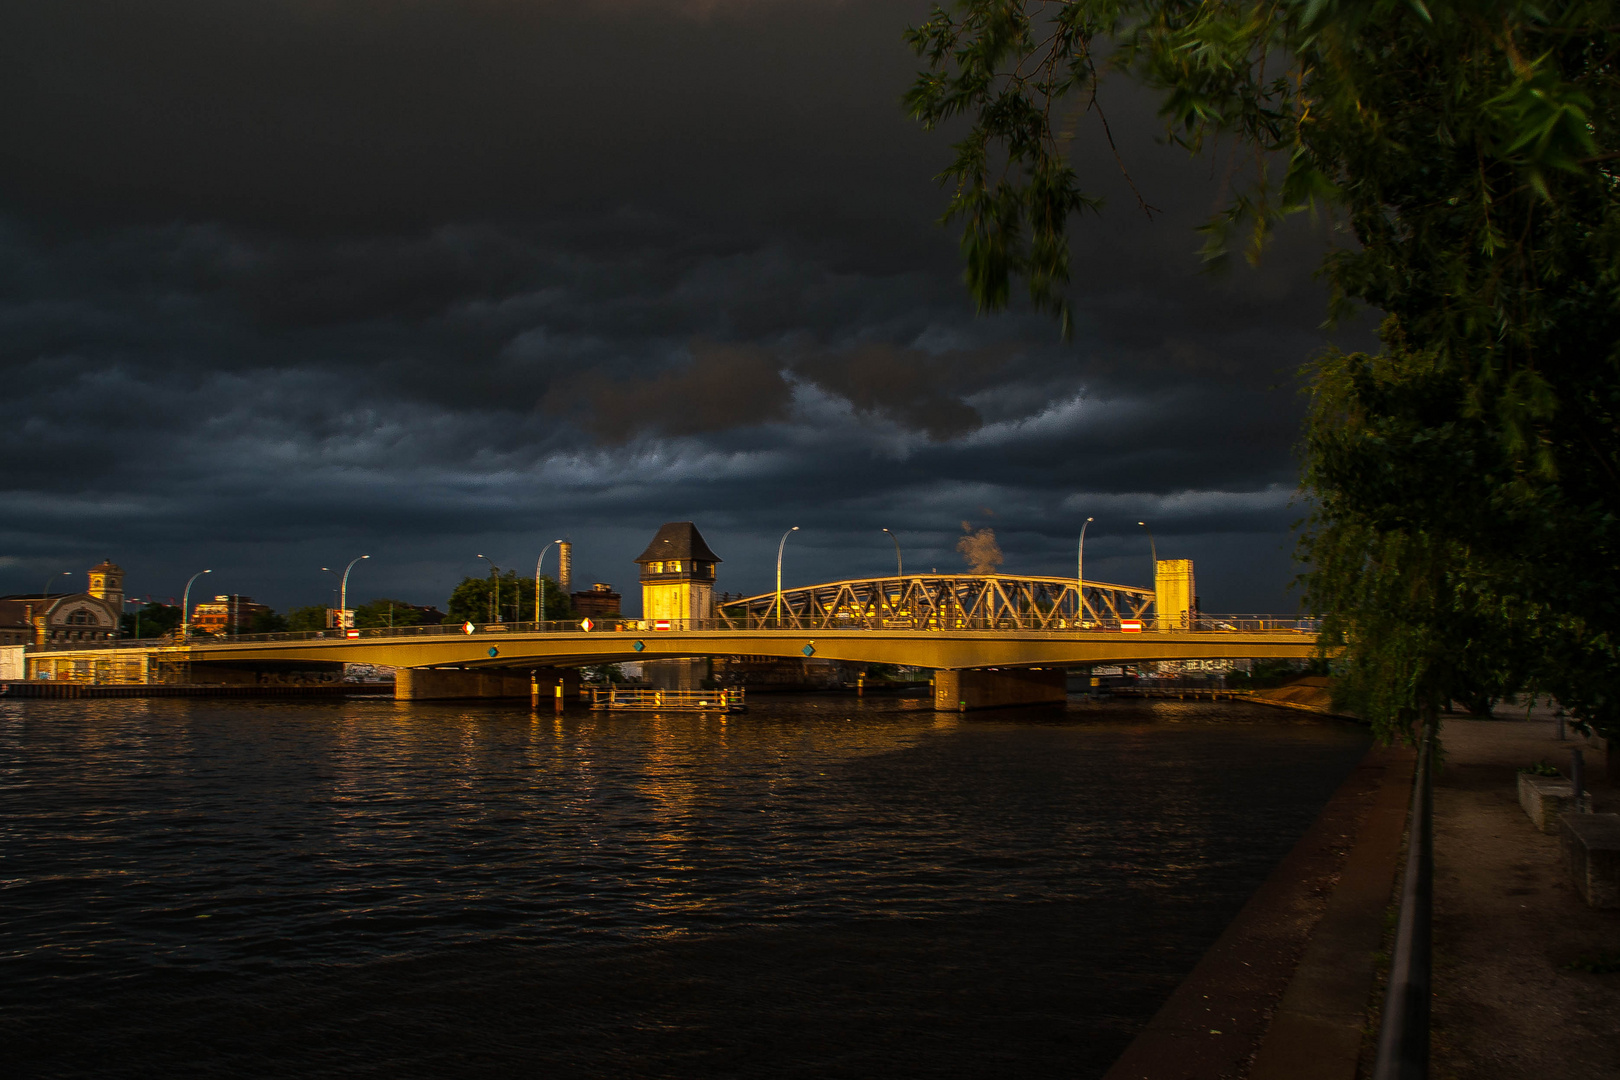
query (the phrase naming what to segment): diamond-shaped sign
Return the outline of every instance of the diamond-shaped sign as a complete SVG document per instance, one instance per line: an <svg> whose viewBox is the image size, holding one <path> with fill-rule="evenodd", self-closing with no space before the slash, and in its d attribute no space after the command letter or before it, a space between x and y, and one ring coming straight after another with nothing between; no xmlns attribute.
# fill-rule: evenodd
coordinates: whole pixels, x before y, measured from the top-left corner
<svg viewBox="0 0 1620 1080"><path fill-rule="evenodd" d="M594 627L593 621L587 617L581 621L581 629L587 632L591 631Z"/></svg>
<svg viewBox="0 0 1620 1080"><path fill-rule="evenodd" d="M464 634L470 635L474 633L475 629L474 625L470 621L465 623L462 629Z"/></svg>
<svg viewBox="0 0 1620 1080"><path fill-rule="evenodd" d="M643 641L638 640L633 643L633 649L638 653L644 650L645 646Z"/></svg>
<svg viewBox="0 0 1620 1080"><path fill-rule="evenodd" d="M809 657L813 656L816 650L812 644L807 644L801 651L804 656Z"/></svg>
<svg viewBox="0 0 1620 1080"><path fill-rule="evenodd" d="M498 648L491 646L487 651L487 655L492 658L498 656Z"/></svg>

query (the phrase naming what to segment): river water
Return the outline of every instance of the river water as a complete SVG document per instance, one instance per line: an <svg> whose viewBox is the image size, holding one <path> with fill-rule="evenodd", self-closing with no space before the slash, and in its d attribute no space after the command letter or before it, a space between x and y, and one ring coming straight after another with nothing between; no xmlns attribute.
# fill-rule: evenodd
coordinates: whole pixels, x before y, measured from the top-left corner
<svg viewBox="0 0 1620 1080"><path fill-rule="evenodd" d="M1102 1073L1302 832L1369 745L1362 729L1244 703L1144 702L937 715L921 699L763 696L743 715L540 713L504 704L160 700L22 701L0 704L0 1071L8 1076L589 1077L1095 1077Z"/></svg>

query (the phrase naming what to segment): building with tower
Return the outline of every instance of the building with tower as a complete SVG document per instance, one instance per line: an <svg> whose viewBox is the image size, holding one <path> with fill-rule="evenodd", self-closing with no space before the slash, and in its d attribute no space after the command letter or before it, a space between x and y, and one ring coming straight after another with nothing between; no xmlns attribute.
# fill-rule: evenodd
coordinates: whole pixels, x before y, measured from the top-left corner
<svg viewBox="0 0 1620 1080"><path fill-rule="evenodd" d="M117 637L123 598L123 571L108 559L88 571L88 589L81 593L16 594L0 597L0 645L42 644L52 642L109 640Z"/></svg>
<svg viewBox="0 0 1620 1080"><path fill-rule="evenodd" d="M121 612L125 595L123 585L123 570L109 560L105 560L88 571L88 594L109 604L114 612Z"/></svg>
<svg viewBox="0 0 1620 1080"><path fill-rule="evenodd" d="M613 590L610 583L593 583L591 590L572 592L571 597L572 607L583 618L601 618L620 615L621 611L621 594Z"/></svg>
<svg viewBox="0 0 1620 1080"><path fill-rule="evenodd" d="M674 522L663 525L643 553L634 561L641 567L642 601L642 618L648 620L699 620L713 617L715 566L721 560L709 548L692 522Z"/></svg>
<svg viewBox="0 0 1620 1080"><path fill-rule="evenodd" d="M652 629L669 628L687 620L709 619L714 616L714 585L716 564L721 560L713 553L692 522L674 522L664 524L636 562L641 567L642 617ZM710 677L710 661L706 658L647 661L642 664L642 674L648 684L668 689L699 689Z"/></svg>
<svg viewBox="0 0 1620 1080"><path fill-rule="evenodd" d="M231 594L215 596L212 602L197 603L193 608L191 625L194 630L201 630L211 634L231 634L247 632L258 615L267 613L271 610L268 606L254 602L250 596Z"/></svg>

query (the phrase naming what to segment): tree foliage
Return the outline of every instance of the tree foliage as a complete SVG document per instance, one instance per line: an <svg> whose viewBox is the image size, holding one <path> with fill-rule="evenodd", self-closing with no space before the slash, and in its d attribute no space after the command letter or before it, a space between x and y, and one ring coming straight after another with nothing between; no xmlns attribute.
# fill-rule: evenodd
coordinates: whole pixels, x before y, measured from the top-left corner
<svg viewBox="0 0 1620 1080"><path fill-rule="evenodd" d="M355 609L354 623L357 628L375 628L418 626L424 621L425 613L403 601L387 598L378 598L361 605Z"/></svg>
<svg viewBox="0 0 1620 1080"><path fill-rule="evenodd" d="M289 611L286 617L286 630L305 632L327 629L328 609L325 605L312 605L295 608Z"/></svg>
<svg viewBox="0 0 1620 1080"><path fill-rule="evenodd" d="M282 632L288 630L288 621L286 617L277 613L273 610L255 612L245 632L257 634Z"/></svg>
<svg viewBox="0 0 1620 1080"><path fill-rule="evenodd" d="M167 605L149 601L135 612L124 612L120 619L120 635L126 638L158 638L178 627L181 621L181 608L177 605Z"/></svg>
<svg viewBox="0 0 1620 1080"><path fill-rule="evenodd" d="M1166 134L1196 154L1225 143L1242 163L1224 209L1207 225L1206 256L1219 259L1241 242L1254 259L1281 218L1308 208L1334 215L1349 243L1323 254L1335 312L1361 302L1385 313L1379 356L1327 354L1308 367L1313 402L1303 446L1313 511L1302 537L1307 599L1326 615L1325 643L1341 647L1347 691L1386 736L1409 733L1416 718L1457 698L1477 705L1526 686L1555 694L1578 718L1620 734L1620 608L1611 583L1620 575L1615 492L1620 482L1620 309L1617 303L1616 128L1620 26L1610 2L1322 0L1275 4L1238 0L964 1L908 34L926 64L906 104L926 127L964 116L972 125L943 178L955 185L946 219L962 221L967 283L983 308L1006 305L1012 278L1025 278L1034 304L1064 314L1069 219L1097 201L1082 189L1057 117L1094 108L1104 75L1132 76L1161 93Z"/></svg>
<svg viewBox="0 0 1620 1080"><path fill-rule="evenodd" d="M448 621L481 624L491 622L534 622L536 614L535 579L531 576L521 576L512 571L501 571L498 577L498 614L496 610L497 576L464 578L453 591L447 604ZM570 599L550 577L541 577L545 599L544 612L546 622L578 619Z"/></svg>

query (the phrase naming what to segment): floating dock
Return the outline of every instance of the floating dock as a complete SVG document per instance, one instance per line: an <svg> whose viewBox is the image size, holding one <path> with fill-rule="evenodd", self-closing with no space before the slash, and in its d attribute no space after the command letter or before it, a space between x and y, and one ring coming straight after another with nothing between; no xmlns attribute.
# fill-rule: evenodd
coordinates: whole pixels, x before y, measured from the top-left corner
<svg viewBox="0 0 1620 1080"><path fill-rule="evenodd" d="M590 709L598 710L669 711L674 710L689 711L732 712L746 711L745 691L740 688L713 690L679 690L638 687L609 686L590 688L591 701Z"/></svg>

